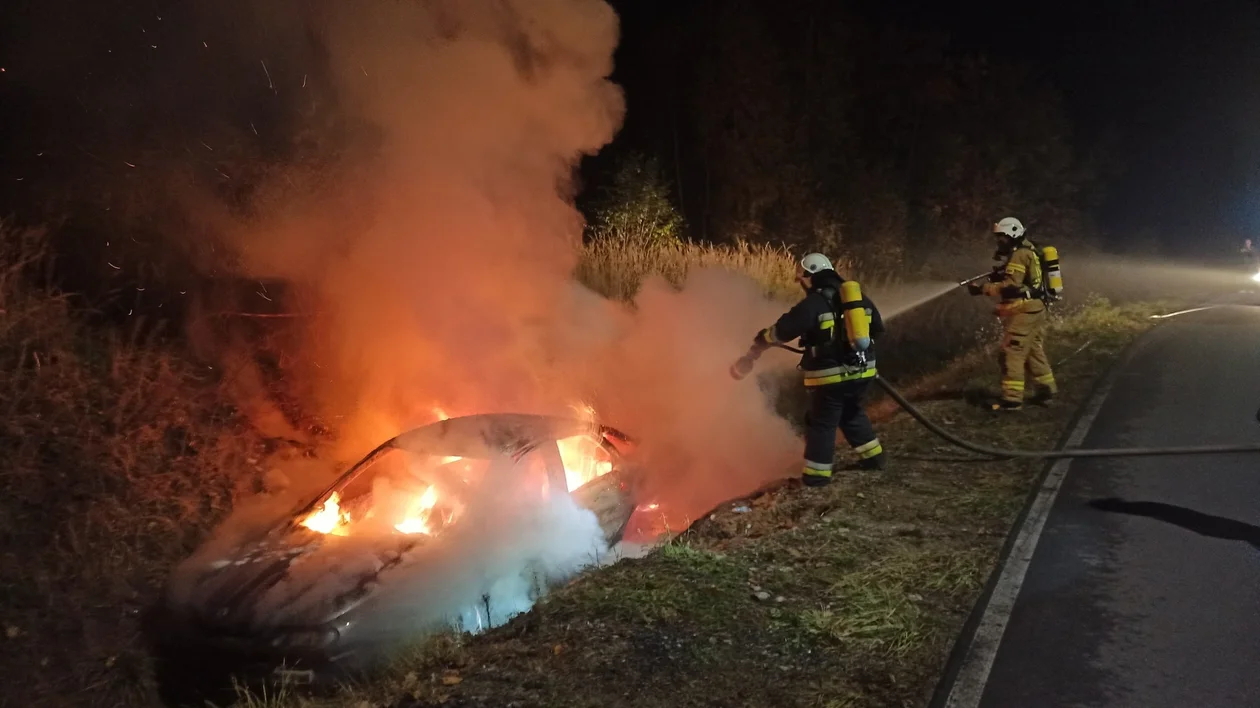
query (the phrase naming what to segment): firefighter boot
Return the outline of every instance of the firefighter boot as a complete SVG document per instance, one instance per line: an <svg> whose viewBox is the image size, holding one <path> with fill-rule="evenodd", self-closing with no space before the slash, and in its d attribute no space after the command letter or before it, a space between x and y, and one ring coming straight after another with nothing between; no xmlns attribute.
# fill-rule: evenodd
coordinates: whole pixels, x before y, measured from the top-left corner
<svg viewBox="0 0 1260 708"><path fill-rule="evenodd" d="M864 470L884 470L886 467L886 457L885 453L881 452L873 456L860 460L856 464L857 469Z"/></svg>
<svg viewBox="0 0 1260 708"><path fill-rule="evenodd" d="M799 479L802 486L813 488L828 486L832 481L830 475L824 476L807 473L801 475Z"/></svg>
<svg viewBox="0 0 1260 708"><path fill-rule="evenodd" d="M844 466L844 470L849 471L878 471L886 469L886 454L882 452L871 457L853 461Z"/></svg>
<svg viewBox="0 0 1260 708"><path fill-rule="evenodd" d="M1029 400L1030 404L1042 406L1049 406L1054 400L1055 393L1050 387L1038 386Z"/></svg>
<svg viewBox="0 0 1260 708"><path fill-rule="evenodd" d="M1035 391L1028 402L1038 405L1049 405L1058 391L1057 385L1053 373L1049 371L1048 363L1044 363L1045 357L1039 342L1037 348L1038 357L1029 361L1037 364L1036 369L1040 369L1045 371L1034 378Z"/></svg>

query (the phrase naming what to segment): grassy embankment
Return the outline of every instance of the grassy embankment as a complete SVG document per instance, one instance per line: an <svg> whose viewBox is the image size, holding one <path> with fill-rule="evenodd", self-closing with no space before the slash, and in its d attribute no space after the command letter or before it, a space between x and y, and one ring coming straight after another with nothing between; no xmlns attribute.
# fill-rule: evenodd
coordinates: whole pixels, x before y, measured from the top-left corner
<svg viewBox="0 0 1260 708"><path fill-rule="evenodd" d="M254 492L266 448L221 392L222 372L192 361L168 347L149 341L131 341L87 326L83 302L40 286L45 240L41 234L0 229L0 474L5 479L0 500L0 653L2 706L153 705L149 663L139 635L141 612L152 601L169 568L191 550L242 494Z"/></svg>
<svg viewBox="0 0 1260 708"><path fill-rule="evenodd" d="M823 491L780 491L754 500L748 513L723 512L649 558L588 575L504 628L474 639L439 638L426 643L373 686L348 690L327 705L773 705L920 705L1037 469L1026 463L962 463L930 459L955 456L902 416L884 421L880 432L897 459L885 474L852 474ZM139 613L154 599L167 570L191 550L242 495L256 492L275 441L265 440L229 402L223 382L233 375L194 361L168 343L123 340L87 325L73 298L39 287L40 238L0 230L0 466L6 485L0 500L0 658L6 690L0 704L20 706L155 706L153 683L139 632ZM1067 389L1060 405L994 421L953 398L926 403L927 410L965 436L1017 445L1042 445L1058 437L1096 372L1147 324L1145 308L1094 304L1057 322L1051 352L1057 360L1092 342L1059 368ZM667 247L651 253L590 249L581 276L602 292L623 297L649 271L677 277L692 263L722 264L754 275L771 293L792 294L791 263L774 250ZM985 353L962 358L916 390L933 394L992 384L992 363Z"/></svg>

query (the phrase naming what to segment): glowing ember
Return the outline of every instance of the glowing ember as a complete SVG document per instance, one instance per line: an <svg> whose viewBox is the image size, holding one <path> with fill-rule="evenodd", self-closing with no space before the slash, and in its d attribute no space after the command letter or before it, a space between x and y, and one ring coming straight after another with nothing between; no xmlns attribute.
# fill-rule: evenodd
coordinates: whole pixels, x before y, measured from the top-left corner
<svg viewBox="0 0 1260 708"><path fill-rule="evenodd" d="M338 535L345 535L345 527L350 521L349 514L340 510L340 494L334 491L320 508L310 514L302 521L301 525L319 533Z"/></svg>
<svg viewBox="0 0 1260 708"><path fill-rule="evenodd" d="M394 526L398 531L405 534L413 534L418 533L432 535L432 530L428 524L429 518L438 500L437 488L431 485L416 501L412 503L404 520Z"/></svg>

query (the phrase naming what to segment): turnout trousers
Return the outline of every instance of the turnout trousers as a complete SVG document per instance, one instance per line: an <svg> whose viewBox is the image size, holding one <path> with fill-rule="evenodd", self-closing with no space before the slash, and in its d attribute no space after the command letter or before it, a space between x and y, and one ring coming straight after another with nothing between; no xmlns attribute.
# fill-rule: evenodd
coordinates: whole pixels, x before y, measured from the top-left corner
<svg viewBox="0 0 1260 708"><path fill-rule="evenodd" d="M1001 398L1008 403L1023 403L1027 377L1031 378L1035 386L1051 394L1057 393L1057 384L1044 348L1045 335L1048 324L1048 312L1044 309L1031 313L1019 312L1003 318L1004 329L999 360L1001 383Z"/></svg>
<svg viewBox="0 0 1260 708"><path fill-rule="evenodd" d="M806 416L806 433L805 458L801 481L808 486L821 486L830 483L835 459L836 431L840 431L859 459L858 468L878 469L883 467L883 448L862 405L872 378L852 380L807 387L808 405Z"/></svg>

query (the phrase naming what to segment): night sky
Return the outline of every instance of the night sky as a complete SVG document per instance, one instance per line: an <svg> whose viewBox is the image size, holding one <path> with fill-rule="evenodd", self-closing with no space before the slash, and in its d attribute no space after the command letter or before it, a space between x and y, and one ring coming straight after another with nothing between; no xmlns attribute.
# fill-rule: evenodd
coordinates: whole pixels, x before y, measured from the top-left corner
<svg viewBox="0 0 1260 708"><path fill-rule="evenodd" d="M1026 3L992 0L946 3L929 0L859 3L870 16L898 24L948 33L954 53L981 52L1023 62L1064 91L1081 148L1107 144L1123 172L1111 185L1099 220L1113 239L1133 239L1153 229L1175 250L1202 248L1226 249L1247 236L1260 236L1260 4L1250 0L1072 0ZM164 26L152 16L178 6L158 0L79 2L80 12L70 0L10 0L0 12L0 65L25 71L19 78L12 69L0 74L0 179L10 182L31 172L32 147L83 159L83 122L60 122L49 113L76 101L68 78L90 71L100 61L84 38L109 33L95 45L120 46L119 35L143 23L151 34L135 36L147 42ZM634 145L635 107L652 87L635 82L636 66L643 60L645 27L668 20L671 6L688 0L614 0L624 24L616 78L627 85L630 117L619 143ZM180 91L184 105L199 80L185 81L168 76L170 91ZM0 210L13 210L14 195L30 193L0 189ZM38 52L47 72L30 79L32 52ZM20 91L11 90L16 81L24 81Z"/></svg>

